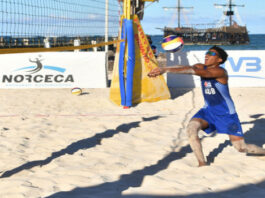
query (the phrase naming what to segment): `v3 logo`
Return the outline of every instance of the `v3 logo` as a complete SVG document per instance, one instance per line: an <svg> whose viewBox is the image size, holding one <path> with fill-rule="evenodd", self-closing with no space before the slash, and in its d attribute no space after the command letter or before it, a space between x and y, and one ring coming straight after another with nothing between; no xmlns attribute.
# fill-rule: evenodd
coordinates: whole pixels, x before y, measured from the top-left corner
<svg viewBox="0 0 265 198"><path fill-rule="evenodd" d="M258 57L239 57L238 61L237 62L231 57L229 57L226 63L221 66L227 69L229 69L228 67L229 65L234 73L241 72L245 72L253 75L229 75L231 77L243 77L252 78L265 79L264 77L258 76L254 76L253 73L257 73L261 71L262 68L261 63L261 59ZM230 64L227 64L228 63Z"/></svg>

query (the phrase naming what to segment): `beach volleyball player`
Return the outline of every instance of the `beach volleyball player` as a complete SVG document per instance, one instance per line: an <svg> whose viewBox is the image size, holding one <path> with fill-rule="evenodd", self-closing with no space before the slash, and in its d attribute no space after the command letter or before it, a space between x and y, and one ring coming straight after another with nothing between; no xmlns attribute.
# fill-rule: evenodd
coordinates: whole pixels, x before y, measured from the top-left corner
<svg viewBox="0 0 265 198"><path fill-rule="evenodd" d="M189 123L186 130L189 140L190 145L197 159L200 166L208 165L203 154L202 147L198 134L199 130L202 130L208 133L215 131L229 135L230 140L235 149L242 152L261 155L265 155L265 149L252 144L246 144L244 140L243 134L240 122L237 115L234 104L230 95L228 85L228 76L226 70L219 65L224 63L229 55L221 48L216 46L213 46L206 52L204 64L196 64L192 66L177 66L156 68L150 71L148 75L150 77L155 77L166 72L170 72L180 74L184 74L197 75L201 77L201 83L205 104L192 118Z"/></svg>

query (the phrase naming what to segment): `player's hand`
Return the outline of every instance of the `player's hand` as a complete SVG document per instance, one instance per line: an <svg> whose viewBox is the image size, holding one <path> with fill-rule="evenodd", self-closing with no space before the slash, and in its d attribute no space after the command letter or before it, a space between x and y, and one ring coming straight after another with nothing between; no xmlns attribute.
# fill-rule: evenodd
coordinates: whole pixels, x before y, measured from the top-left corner
<svg viewBox="0 0 265 198"><path fill-rule="evenodd" d="M150 77L155 77L160 75L164 73L165 71L165 69L158 67L154 69L153 69L147 74L149 78Z"/></svg>

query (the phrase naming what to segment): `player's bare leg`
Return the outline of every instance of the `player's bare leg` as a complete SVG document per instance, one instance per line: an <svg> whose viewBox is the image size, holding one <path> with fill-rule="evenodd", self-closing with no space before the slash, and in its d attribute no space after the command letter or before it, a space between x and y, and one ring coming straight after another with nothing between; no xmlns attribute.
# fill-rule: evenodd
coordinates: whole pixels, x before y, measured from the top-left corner
<svg viewBox="0 0 265 198"><path fill-rule="evenodd" d="M204 125L208 125L208 123L200 119L194 118L189 123L187 127L187 132L189 140L190 145L198 161L199 165L200 166L198 167L207 165L203 154L201 142L198 136L198 133L201 128L206 128L202 126Z"/></svg>
<svg viewBox="0 0 265 198"><path fill-rule="evenodd" d="M239 151L240 152L242 152L252 154L265 155L265 149L262 148L253 144L246 144L243 137L236 136L230 135L229 137L231 142L235 149Z"/></svg>

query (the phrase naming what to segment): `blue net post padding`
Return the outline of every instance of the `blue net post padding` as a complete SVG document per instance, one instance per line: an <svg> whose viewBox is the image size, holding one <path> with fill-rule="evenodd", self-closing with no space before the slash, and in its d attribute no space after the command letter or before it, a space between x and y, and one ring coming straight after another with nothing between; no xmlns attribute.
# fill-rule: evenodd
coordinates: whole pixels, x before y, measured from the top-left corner
<svg viewBox="0 0 265 198"><path fill-rule="evenodd" d="M133 88L133 78L135 63L135 51L134 36L133 25L133 21L131 20L127 20L126 23L126 28L127 42L128 52L127 67L127 71L126 90L126 106L130 107L131 106L132 106Z"/></svg>
<svg viewBox="0 0 265 198"><path fill-rule="evenodd" d="M131 20L123 19L122 24L121 40L126 40L120 43L119 69L119 80L120 86L121 104L122 106L126 106L128 107L132 106L133 88L133 78L135 63L135 47L134 40L133 21ZM126 72L126 78L125 80L124 71L124 67L125 49L125 41L128 41L127 42L127 51L128 55Z"/></svg>

